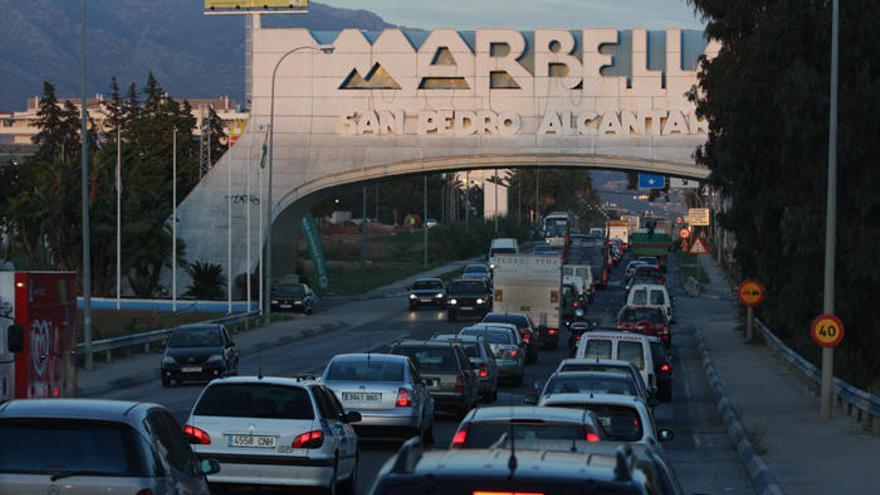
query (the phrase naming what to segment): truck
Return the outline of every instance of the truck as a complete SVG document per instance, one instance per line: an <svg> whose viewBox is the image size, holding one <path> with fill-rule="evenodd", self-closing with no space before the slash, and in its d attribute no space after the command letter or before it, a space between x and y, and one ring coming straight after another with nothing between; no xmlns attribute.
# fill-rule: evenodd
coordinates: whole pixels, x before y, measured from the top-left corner
<svg viewBox="0 0 880 495"><path fill-rule="evenodd" d="M582 296L592 300L592 291L593 279L591 270L589 265L569 264L563 265L563 283L570 283L578 288L578 295Z"/></svg>
<svg viewBox="0 0 880 495"><path fill-rule="evenodd" d="M562 271L562 257L557 255L509 254L497 254L494 274L493 303L493 312L519 312L526 313L537 327L538 334L542 337L549 335L558 335L560 324Z"/></svg>
<svg viewBox="0 0 880 495"><path fill-rule="evenodd" d="M630 236L630 250L634 259L638 259L642 257L656 257L660 262L660 266L661 270L666 271L668 253L672 243L672 239L670 235L664 231L653 229L639 229Z"/></svg>
<svg viewBox="0 0 880 495"><path fill-rule="evenodd" d="M76 289L76 274L72 272L0 272L0 403L14 399L72 397L76 392Z"/></svg>
<svg viewBox="0 0 880 495"><path fill-rule="evenodd" d="M640 222L640 217L636 215L620 215L620 219L627 222L629 227L629 232L633 232L637 230L641 227Z"/></svg>
<svg viewBox="0 0 880 495"><path fill-rule="evenodd" d="M573 239L571 248L567 256L565 261L567 265L576 265L588 267L590 272L590 293L588 298L591 302L596 289L604 289L609 279L610 265L608 261L609 253L608 245L603 236L586 235L588 236L578 236Z"/></svg>
<svg viewBox="0 0 880 495"><path fill-rule="evenodd" d="M629 223L624 220L608 220L606 223L606 239L610 241L615 239L619 239L625 249L629 243Z"/></svg>

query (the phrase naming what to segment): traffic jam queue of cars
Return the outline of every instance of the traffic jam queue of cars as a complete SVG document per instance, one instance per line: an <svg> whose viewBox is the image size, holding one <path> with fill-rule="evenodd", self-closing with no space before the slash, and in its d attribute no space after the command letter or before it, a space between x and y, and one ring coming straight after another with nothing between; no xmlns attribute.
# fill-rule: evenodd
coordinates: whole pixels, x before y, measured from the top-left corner
<svg viewBox="0 0 880 495"><path fill-rule="evenodd" d="M239 353L227 330L220 324L183 325L172 334L160 366L163 386L185 381L207 380L182 428L164 407L155 404L63 399L45 401L15 400L0 404L0 493L45 493L60 480L78 488L78 493L128 493L139 495L219 493L230 487L318 488L330 493L356 493L360 438L394 438L404 443L379 472L370 493L377 495L432 494L682 494L662 445L673 438L673 432L656 426L653 409L672 399L672 365L668 354L673 303L651 259L627 266L628 295L614 325L606 328L585 317L593 280L575 280L577 268L566 277L581 313L564 317L562 254L520 254L516 244L503 241L489 264L466 267L464 276L447 284L438 279L420 279L409 288L407 302L409 309L431 306L448 311L450 321L473 317L454 333L397 341L383 353L340 354L331 358L320 376L238 376ZM517 405L493 406L501 386L521 386L527 365L538 362L542 349L556 349L567 326L572 357L564 360ZM435 416L442 413L460 421L449 445L434 445ZM6 448L38 441L41 448ZM575 241L564 250L575 255L579 247Z"/></svg>

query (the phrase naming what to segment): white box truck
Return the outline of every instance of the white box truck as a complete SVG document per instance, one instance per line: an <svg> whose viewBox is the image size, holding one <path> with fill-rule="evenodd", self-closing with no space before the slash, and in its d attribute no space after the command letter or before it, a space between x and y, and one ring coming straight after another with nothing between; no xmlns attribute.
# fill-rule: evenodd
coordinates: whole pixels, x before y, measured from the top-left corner
<svg viewBox="0 0 880 495"><path fill-rule="evenodd" d="M500 254L496 258L496 265L494 273L494 299L493 312L522 312L527 314L536 326L540 336L557 336L560 328L561 291L562 275L562 256L524 254L512 255Z"/></svg>

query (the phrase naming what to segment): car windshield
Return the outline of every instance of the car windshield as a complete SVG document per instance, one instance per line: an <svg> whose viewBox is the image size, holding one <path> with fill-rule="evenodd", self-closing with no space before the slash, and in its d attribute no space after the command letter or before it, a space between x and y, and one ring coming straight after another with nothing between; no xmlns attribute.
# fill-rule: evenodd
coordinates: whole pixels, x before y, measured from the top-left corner
<svg viewBox="0 0 880 495"><path fill-rule="evenodd" d="M513 324L520 328L524 328L528 326L528 322L525 316L520 315L502 314L489 314L484 318L483 322L488 323L504 323Z"/></svg>
<svg viewBox="0 0 880 495"><path fill-rule="evenodd" d="M265 419L306 420L314 419L312 403L308 393L304 388L296 386L248 383L231 383L209 386L197 403L193 415L200 416L231 417Z"/></svg>
<svg viewBox="0 0 880 495"><path fill-rule="evenodd" d="M459 332L463 335L470 335L483 337L485 341L491 344L498 344L505 345L514 344L511 332L500 330L466 328Z"/></svg>
<svg viewBox="0 0 880 495"><path fill-rule="evenodd" d="M490 252L490 256L494 256L498 254L516 254L516 249L512 248L493 248Z"/></svg>
<svg viewBox="0 0 880 495"><path fill-rule="evenodd" d="M648 321L652 323L665 323L665 316L660 308L652 307L646 307L644 308L628 308L622 311L619 321L625 323L632 323L642 321Z"/></svg>
<svg viewBox="0 0 880 495"><path fill-rule="evenodd" d="M470 424L464 447L471 449L482 449L502 447L508 444L512 432L515 441L556 440L584 440L584 426L576 423L549 423L539 420L534 422L524 421L518 421L513 424L506 422L474 422Z"/></svg>
<svg viewBox="0 0 880 495"><path fill-rule="evenodd" d="M438 281L418 281L413 284L412 289L415 290L442 290L443 286L442 282Z"/></svg>
<svg viewBox="0 0 880 495"><path fill-rule="evenodd" d="M180 328L175 331L168 343L168 347L172 348L195 347L219 347L223 345L223 341L220 329L215 327L205 327L201 328Z"/></svg>
<svg viewBox="0 0 880 495"><path fill-rule="evenodd" d="M457 281L451 285L448 292L453 295L462 294L481 294L485 292L485 287L482 282L474 281Z"/></svg>
<svg viewBox="0 0 880 495"><path fill-rule="evenodd" d="M572 403L568 404L552 403L552 407L562 407L578 409L585 409L595 412L604 433L604 439L608 441L631 442L641 441L644 434L643 426L638 411L634 407L592 403L587 404L581 403Z"/></svg>
<svg viewBox="0 0 880 495"><path fill-rule="evenodd" d="M0 420L0 473L31 474L55 474L68 472L94 476L139 477L150 476L140 447L141 441L136 432L129 426L117 423L66 419L31 418Z"/></svg>
<svg viewBox="0 0 880 495"><path fill-rule="evenodd" d="M399 348L396 353L409 356L412 359L420 373L443 372L458 372L452 347L425 347L407 347Z"/></svg>
<svg viewBox="0 0 880 495"><path fill-rule="evenodd" d="M484 265L469 265L465 268L464 273L488 273L489 271L488 267Z"/></svg>
<svg viewBox="0 0 880 495"><path fill-rule="evenodd" d="M274 293L279 296L298 297L304 297L305 293L305 287L299 284L285 284L277 286L274 290Z"/></svg>
<svg viewBox="0 0 880 495"><path fill-rule="evenodd" d="M596 393L620 395L638 395L635 386L630 378L624 375L586 374L561 374L551 378L544 391L544 395L571 393Z"/></svg>
<svg viewBox="0 0 880 495"><path fill-rule="evenodd" d="M363 358L358 360L349 359L337 360L332 362L325 376L325 380L332 381L388 382L395 382L399 383L404 381L404 367L402 363Z"/></svg>

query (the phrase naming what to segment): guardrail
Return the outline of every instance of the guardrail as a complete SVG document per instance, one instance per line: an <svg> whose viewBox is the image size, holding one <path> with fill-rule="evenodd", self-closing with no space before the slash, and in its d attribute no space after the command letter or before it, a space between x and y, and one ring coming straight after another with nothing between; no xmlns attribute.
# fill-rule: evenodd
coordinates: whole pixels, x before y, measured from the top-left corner
<svg viewBox="0 0 880 495"><path fill-rule="evenodd" d="M151 346L168 338L177 326L168 328L94 341L92 343L92 353L105 353L105 359L107 363L112 362L112 355L114 351L127 350L142 346L145 352L150 352ZM233 325L254 320L259 317L260 311L253 311L205 321L204 323L217 323L227 325ZM79 343L76 347L77 355L85 355L85 343Z"/></svg>
<svg viewBox="0 0 880 495"><path fill-rule="evenodd" d="M834 403L842 407L848 416L853 416L857 422L862 423L875 434L880 435L880 397L853 386L840 379L834 378L833 385ZM795 352L784 343L760 320L756 318L755 326L765 339L766 344L772 352L791 366L799 370L812 388L817 391L820 386L821 382L820 370L814 365Z"/></svg>

